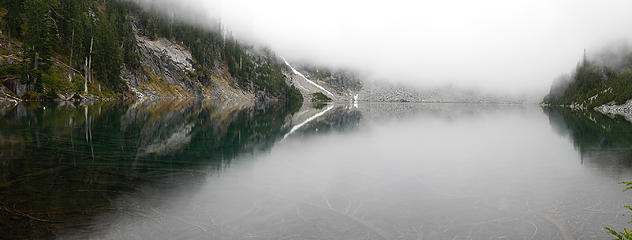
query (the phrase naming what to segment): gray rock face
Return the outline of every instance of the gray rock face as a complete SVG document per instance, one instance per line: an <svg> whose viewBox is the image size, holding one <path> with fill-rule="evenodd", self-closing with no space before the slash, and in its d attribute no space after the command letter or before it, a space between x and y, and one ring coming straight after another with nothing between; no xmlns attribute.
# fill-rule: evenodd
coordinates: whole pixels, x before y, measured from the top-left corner
<svg viewBox="0 0 632 240"><path fill-rule="evenodd" d="M310 83L301 76L289 70L290 71L284 71L284 74L288 82L288 84L290 84L294 86L300 91L303 96L304 100L304 102L310 102L311 100L311 94L318 92L323 92L323 91L314 85ZM329 97L333 99L338 99L334 96L326 95Z"/></svg>
<svg viewBox="0 0 632 240"><path fill-rule="evenodd" d="M407 87L391 85L379 84L371 84L364 87L360 92L359 96L359 100L363 101L378 102L421 102L426 100L427 95L420 91L419 90Z"/></svg>
<svg viewBox="0 0 632 240"><path fill-rule="evenodd" d="M163 38L160 38L154 41L141 36L137 36L137 40L140 54L141 62L150 72L162 77L160 78L170 84L179 84L187 80L187 73L194 72L192 65L193 60L190 52L186 49Z"/></svg>
<svg viewBox="0 0 632 240"><path fill-rule="evenodd" d="M399 85L383 83L371 83L365 85L360 92L359 97L359 101L382 102L449 102L472 103L523 103L527 101L523 97L505 96L469 89L460 88L451 86L447 86L431 88L418 88L410 86Z"/></svg>
<svg viewBox="0 0 632 240"><path fill-rule="evenodd" d="M5 87L4 92L8 94L9 91L15 94L15 96L20 97L18 98L24 97L28 89L26 84L22 84L19 78L11 78L9 79L5 79L3 85L0 85L0 86Z"/></svg>
<svg viewBox="0 0 632 240"><path fill-rule="evenodd" d="M0 103L6 102L10 102L11 103L16 104L21 101L20 99L12 95L11 93L5 86L1 85L0 86ZM0 104L1 105L6 105L4 104Z"/></svg>
<svg viewBox="0 0 632 240"><path fill-rule="evenodd" d="M190 50L185 47L164 38L152 40L144 36L133 21L132 25L137 42L140 64L140 69L135 70L123 68L121 72L121 77L135 96L140 99L180 98L205 98L225 102L244 102L255 103L254 93L237 87L230 83L236 82L228 73L226 66L218 64L212 69L213 75L210 82L202 83L195 77L194 60Z"/></svg>
<svg viewBox="0 0 632 240"><path fill-rule="evenodd" d="M628 100L625 104L619 105L604 105L594 108L598 111L605 114L611 114L624 116L628 121L632 122L632 100Z"/></svg>
<svg viewBox="0 0 632 240"><path fill-rule="evenodd" d="M193 60L188 50L163 38L160 38L154 41L140 35L136 35L137 43L139 54L141 69L133 71L126 69L122 70L121 75L132 91L139 98L181 97L204 96L203 86L198 82L193 80L188 77L189 73L194 71L192 64Z"/></svg>
<svg viewBox="0 0 632 240"><path fill-rule="evenodd" d="M352 100L360 91L363 87L363 83L357 75L352 71L337 69L339 70L331 70L323 67L314 66L300 63L292 66L307 78L325 88L335 95L334 100L339 102ZM296 74L292 74L292 71L288 71L288 75L296 86L302 92L304 96L316 92L322 92L321 90L312 87L311 84L302 84L304 82L300 76L296 76Z"/></svg>

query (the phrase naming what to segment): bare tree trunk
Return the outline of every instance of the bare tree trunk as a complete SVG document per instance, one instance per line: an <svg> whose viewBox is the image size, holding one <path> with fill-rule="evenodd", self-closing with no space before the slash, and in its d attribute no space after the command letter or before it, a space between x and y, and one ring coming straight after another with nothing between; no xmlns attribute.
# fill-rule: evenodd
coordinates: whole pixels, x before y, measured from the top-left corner
<svg viewBox="0 0 632 240"><path fill-rule="evenodd" d="M92 70L91 66L92 62L92 58L93 42L94 38L92 35L91 39L90 48L89 56L88 67L89 80L91 84L93 81Z"/></svg>
<svg viewBox="0 0 632 240"><path fill-rule="evenodd" d="M39 56L39 53L37 52L35 52L34 59L34 69L37 70L38 68L39 61L38 63Z"/></svg>
<svg viewBox="0 0 632 240"><path fill-rule="evenodd" d="M11 52L11 31L9 28L8 33L8 51Z"/></svg>
<svg viewBox="0 0 632 240"><path fill-rule="evenodd" d="M74 43L74 39L75 29L73 25L73 27L71 40L70 51L69 67L68 75L69 81L72 82L72 61L73 55Z"/></svg>
<svg viewBox="0 0 632 240"><path fill-rule="evenodd" d="M85 133L86 143L90 144L92 158L94 162L94 154L92 138L92 129L91 118L88 117L88 105L86 105L84 106L85 126Z"/></svg>
<svg viewBox="0 0 632 240"><path fill-rule="evenodd" d="M39 61L39 54L36 50L35 52L34 59L34 68L37 72L38 69ZM34 77L33 80L33 86L32 86L34 90L35 85L36 87L37 81L37 77Z"/></svg>
<svg viewBox="0 0 632 240"><path fill-rule="evenodd" d="M84 92L86 96L88 93L87 83L88 79L88 70L89 72L88 65L88 58L86 57L84 65L85 76L84 77Z"/></svg>
<svg viewBox="0 0 632 240"><path fill-rule="evenodd" d="M88 121L88 106L87 103L84 107L84 113L85 135L86 143L89 143L89 137L88 135L89 133L88 128L89 130Z"/></svg>

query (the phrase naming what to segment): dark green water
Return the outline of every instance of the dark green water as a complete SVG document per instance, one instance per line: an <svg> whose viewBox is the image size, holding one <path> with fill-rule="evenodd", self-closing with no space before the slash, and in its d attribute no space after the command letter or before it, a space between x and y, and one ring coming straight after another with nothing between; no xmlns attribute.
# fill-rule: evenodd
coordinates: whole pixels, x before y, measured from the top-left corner
<svg viewBox="0 0 632 240"><path fill-rule="evenodd" d="M0 238L117 239L493 239L607 239L602 226L621 228L631 219L622 205L632 203L632 197L616 182L632 179L632 125L621 117L612 118L593 112L580 112L524 106L449 104L361 104L359 108L347 106L323 106L292 111L278 106L244 108L220 106L198 101L172 101L134 104L104 103L91 105L25 104L0 109Z"/></svg>

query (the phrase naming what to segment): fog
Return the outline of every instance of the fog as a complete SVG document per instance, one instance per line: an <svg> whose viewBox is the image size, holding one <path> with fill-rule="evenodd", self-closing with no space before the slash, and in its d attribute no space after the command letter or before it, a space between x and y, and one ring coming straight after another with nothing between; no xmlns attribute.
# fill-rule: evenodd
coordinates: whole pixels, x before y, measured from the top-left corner
<svg viewBox="0 0 632 240"><path fill-rule="evenodd" d="M588 56L589 61L593 62L598 65L607 67L616 71L622 71L628 69L632 66L632 47L628 41L620 41L616 42L613 42L594 52Z"/></svg>
<svg viewBox="0 0 632 240"><path fill-rule="evenodd" d="M632 1L622 0L601 1L597 0L563 0L559 1L533 0L504 1L500 0L467 1L463 0L435 1L407 1L403 0L381 1L335 0L305 1L279 0L260 1L238 0L134 0L141 3L156 5L172 14L210 26L218 25L210 19L216 18L240 40L269 47L292 62L305 62L327 66L357 70L366 79L424 86L453 84L464 87L477 87L488 90L516 93L523 92L547 92L554 78L573 69L581 58L585 48L589 53L600 49L612 42L625 42L632 37L632 13Z"/></svg>

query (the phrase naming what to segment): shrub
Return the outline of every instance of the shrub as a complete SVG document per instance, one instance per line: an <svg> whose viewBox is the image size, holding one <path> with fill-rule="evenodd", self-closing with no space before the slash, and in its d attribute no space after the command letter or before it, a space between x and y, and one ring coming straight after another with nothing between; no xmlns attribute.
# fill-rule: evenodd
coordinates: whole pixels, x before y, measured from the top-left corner
<svg viewBox="0 0 632 240"><path fill-rule="evenodd" d="M328 102L332 101L332 99L328 97L324 94L320 92L317 92L312 94L311 102Z"/></svg>

